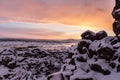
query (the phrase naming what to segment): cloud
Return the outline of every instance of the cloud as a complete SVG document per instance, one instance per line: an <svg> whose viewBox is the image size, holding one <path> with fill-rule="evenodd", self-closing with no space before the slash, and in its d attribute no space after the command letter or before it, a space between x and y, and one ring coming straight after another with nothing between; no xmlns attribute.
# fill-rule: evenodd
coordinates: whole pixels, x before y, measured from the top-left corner
<svg viewBox="0 0 120 80"><path fill-rule="evenodd" d="M49 0L51 1L45 0L12 0L0 0L0 11L1 9L0 18L1 22L3 20L13 21L17 21L40 22L59 22L65 24L80 25L83 21L85 22L89 22L93 23L94 22L93 19L97 20L98 24L101 20L104 24L106 19L108 22L109 20L113 21L112 20L110 16L112 15L110 15L112 7L111 2L112 0L78 0ZM96 19L96 17L98 18L100 19ZM105 17L109 17L109 19L107 18ZM101 19L102 17L102 21ZM106 5L103 5L104 4ZM5 19L2 19L3 18Z"/></svg>
<svg viewBox="0 0 120 80"><path fill-rule="evenodd" d="M112 24L113 20L111 15L112 9L114 5L114 0L0 0L0 25L1 25L2 22L12 22L17 25L13 28L12 29L12 25L6 23L7 27L2 31L3 28L0 26L0 28L1 32L3 32L10 33L15 35L15 34L19 33L19 36L22 36L22 38L25 33L27 38L28 37L29 37L34 35L35 37L34 38L40 37L45 38L47 38L49 33L49 37L53 37L60 38L55 35L61 36L61 38L70 37L71 37L70 34L74 36L76 33L74 35L73 33L77 30L77 35L78 33L79 32L84 32L80 30L83 29L90 29L94 30L98 29L98 30L102 29L110 31L110 29L112 29ZM57 29L59 29L60 30L55 30L55 27L58 25L54 26L50 26L43 30L42 31L43 26L42 28L39 26L41 30L37 31L36 32L37 28L32 28L32 30L26 29L26 27L28 27L30 28L35 26L31 24L31 25L24 26L27 24L21 25L19 25L13 22L21 22L28 23L26 22L33 23L41 23L45 24L50 23L59 23L67 25L70 25L65 27L63 25ZM23 25L24 28L20 29ZM20 35L21 32L23 32L24 33ZM16 29L16 32L13 31ZM79 29L80 31L78 31ZM110 33L112 32L108 32ZM67 27L69 28L66 28ZM75 28L75 31L74 30ZM65 30L67 31L64 31Z"/></svg>
<svg viewBox="0 0 120 80"><path fill-rule="evenodd" d="M79 30L72 28L68 29L68 26L60 24L44 24L42 23L38 24L34 23L18 22L1 22L0 25L0 39L1 37L14 38L26 38L41 39L63 39L74 38L78 38L79 34L78 35ZM64 31L63 29L64 27Z"/></svg>
<svg viewBox="0 0 120 80"><path fill-rule="evenodd" d="M49 35L59 35L59 36L64 34L64 32L62 32L56 31L51 29L51 30L46 28L42 28L46 26L39 25L40 26L41 26L43 27L38 27L38 25L32 24L28 23L27 24L25 23L16 23L12 22L14 23L1 23L0 26L0 31L3 32L8 32L16 34L17 33L21 34L25 35L23 34L34 35L40 35L44 36ZM34 26L32 27L29 25L34 25ZM37 27L35 27L34 27L35 25Z"/></svg>

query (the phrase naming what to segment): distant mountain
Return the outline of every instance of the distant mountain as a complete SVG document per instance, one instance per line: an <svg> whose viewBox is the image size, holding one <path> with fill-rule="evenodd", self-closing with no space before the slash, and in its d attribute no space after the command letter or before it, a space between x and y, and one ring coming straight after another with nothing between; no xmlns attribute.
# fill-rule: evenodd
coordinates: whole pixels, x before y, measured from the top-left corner
<svg viewBox="0 0 120 80"><path fill-rule="evenodd" d="M17 41L30 42L44 42L57 43L72 43L76 42L75 43L80 41L76 39L72 39L60 40L56 40L42 39L29 39L15 38L0 38L0 41Z"/></svg>
<svg viewBox="0 0 120 80"><path fill-rule="evenodd" d="M64 40L61 41L65 42L79 42L81 40L77 39L68 39Z"/></svg>

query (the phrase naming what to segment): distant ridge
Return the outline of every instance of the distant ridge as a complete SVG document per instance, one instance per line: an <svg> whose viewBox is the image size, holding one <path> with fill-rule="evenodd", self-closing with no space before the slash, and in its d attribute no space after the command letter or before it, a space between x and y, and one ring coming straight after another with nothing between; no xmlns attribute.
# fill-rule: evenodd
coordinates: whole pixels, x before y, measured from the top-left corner
<svg viewBox="0 0 120 80"><path fill-rule="evenodd" d="M44 42L57 43L67 43L78 42L80 41L76 39L72 39L60 40L56 40L42 39L29 39L15 38L0 38L0 41L17 41L30 42Z"/></svg>

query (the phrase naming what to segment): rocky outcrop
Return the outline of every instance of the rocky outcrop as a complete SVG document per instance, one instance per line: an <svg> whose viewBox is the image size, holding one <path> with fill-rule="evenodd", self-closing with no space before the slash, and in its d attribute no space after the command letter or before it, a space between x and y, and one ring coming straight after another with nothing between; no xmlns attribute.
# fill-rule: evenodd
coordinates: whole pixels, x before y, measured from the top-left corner
<svg viewBox="0 0 120 80"><path fill-rule="evenodd" d="M112 78L112 79L108 77L107 79L104 77L109 76L110 76L115 73L115 75L118 75L119 77L120 67L120 43L118 39L118 37L111 37L106 35L108 34L104 31L101 31L97 33L95 33L91 31L87 31L83 33L81 37L83 37L82 38L78 44L79 45L72 46L72 47L68 49L69 56L68 57L65 61L66 62L62 68L61 71L53 74L51 74L48 76L48 80L118 80ZM100 76L102 77L99 77Z"/></svg>
<svg viewBox="0 0 120 80"><path fill-rule="evenodd" d="M81 36L82 38L78 44L78 45L73 46L68 50L69 54L68 53L69 57L64 61L66 61L65 65L62 68L60 72L52 74L48 76L47 80L119 80L120 76L119 77L120 73L120 0L115 0L116 2L116 4L113 10L112 14L115 21L113 24L113 30L116 35L117 36L113 37L108 36L106 32L105 31L101 31L97 33L95 33L89 30L85 31ZM114 75L114 79L113 77Z"/></svg>

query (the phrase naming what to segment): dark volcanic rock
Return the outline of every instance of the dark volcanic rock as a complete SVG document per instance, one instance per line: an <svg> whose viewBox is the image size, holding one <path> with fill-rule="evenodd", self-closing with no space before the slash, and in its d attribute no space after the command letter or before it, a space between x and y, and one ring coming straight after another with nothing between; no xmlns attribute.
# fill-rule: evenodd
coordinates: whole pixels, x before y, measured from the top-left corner
<svg viewBox="0 0 120 80"><path fill-rule="evenodd" d="M117 72L120 72L120 65L118 65L117 68Z"/></svg>
<svg viewBox="0 0 120 80"><path fill-rule="evenodd" d="M83 32L81 36L83 40L84 39L93 40L91 41L95 40L95 35L96 37L95 33L89 30L85 31L84 34Z"/></svg>
<svg viewBox="0 0 120 80"><path fill-rule="evenodd" d="M120 22L119 21L115 21L113 24L113 29L114 33L118 36L120 33Z"/></svg>
<svg viewBox="0 0 120 80"><path fill-rule="evenodd" d="M81 56L82 57L78 57L77 60L81 62L87 62L87 59L85 59Z"/></svg>
<svg viewBox="0 0 120 80"><path fill-rule="evenodd" d="M116 63L110 63L110 66L114 69L116 67Z"/></svg>
<svg viewBox="0 0 120 80"><path fill-rule="evenodd" d="M115 18L116 20L120 20L120 1L119 0L115 0L116 2L115 6L112 13L114 19Z"/></svg>
<svg viewBox="0 0 120 80"><path fill-rule="evenodd" d="M120 35L120 0L116 0L116 3L112 13L113 17L114 19L115 17L115 22L113 24L113 29L114 33L118 36L119 33Z"/></svg>
<svg viewBox="0 0 120 80"><path fill-rule="evenodd" d="M101 48L97 51L99 55L99 59L100 58L108 60L111 60L115 52L110 48L108 47L104 47L106 48Z"/></svg>
<svg viewBox="0 0 120 80"><path fill-rule="evenodd" d="M108 36L106 32L104 31L99 31L101 32L97 32L96 35L97 40L100 40Z"/></svg>
<svg viewBox="0 0 120 80"><path fill-rule="evenodd" d="M102 67L98 64L93 64L90 66L92 70L103 74L105 75L109 75L111 72L108 70L102 69Z"/></svg>
<svg viewBox="0 0 120 80"><path fill-rule="evenodd" d="M88 48L90 44L90 41L88 40L89 41L85 40L81 40L78 44L77 50L78 50L80 54L84 54L86 52L85 48Z"/></svg>
<svg viewBox="0 0 120 80"><path fill-rule="evenodd" d="M93 64L89 67L94 71L98 72L102 72L102 70L103 70L101 66L97 64Z"/></svg>
<svg viewBox="0 0 120 80"><path fill-rule="evenodd" d="M95 33L91 31L88 30L84 32L84 34L83 32L81 36L83 40L84 39L85 39L93 41L96 40L100 40L108 36L106 32L104 31L100 31L96 33Z"/></svg>

